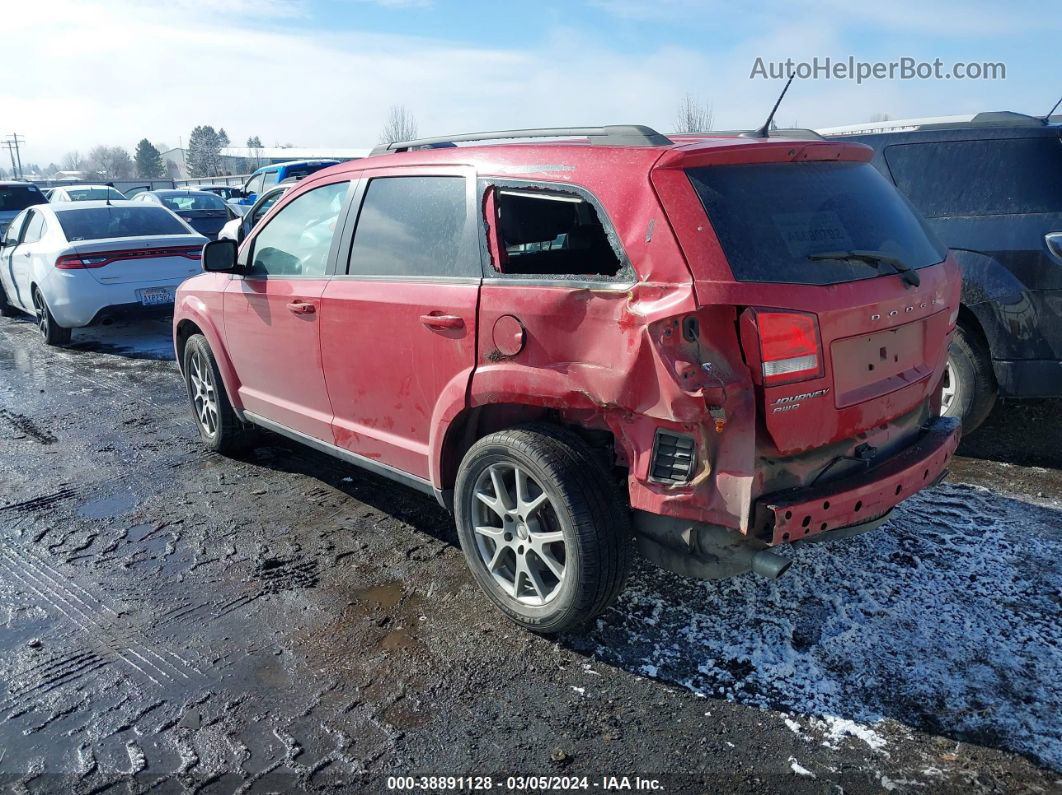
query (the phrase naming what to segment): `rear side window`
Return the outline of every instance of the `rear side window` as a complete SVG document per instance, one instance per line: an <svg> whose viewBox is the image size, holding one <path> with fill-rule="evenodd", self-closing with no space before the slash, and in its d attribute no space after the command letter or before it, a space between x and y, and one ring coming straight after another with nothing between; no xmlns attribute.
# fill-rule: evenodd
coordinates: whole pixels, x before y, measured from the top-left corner
<svg viewBox="0 0 1062 795"><path fill-rule="evenodd" d="M21 243L34 243L39 241L43 236L45 229L45 220L43 214L37 211L33 211L27 224L22 232Z"/></svg>
<svg viewBox="0 0 1062 795"><path fill-rule="evenodd" d="M504 252L500 270L506 274L615 276L622 267L593 205L575 193L527 189L497 188L496 193L499 232Z"/></svg>
<svg viewBox="0 0 1062 795"><path fill-rule="evenodd" d="M376 177L368 183L353 239L348 270L348 274L374 276L425 276L434 277L479 276L481 272L479 257L469 230L467 183L465 177L455 176Z"/></svg>
<svg viewBox="0 0 1062 795"><path fill-rule="evenodd" d="M942 142L893 145L885 148L885 157L896 184L927 217L958 216L977 216L1031 213L1052 213L1062 211L1062 139L1054 137Z"/></svg>
<svg viewBox="0 0 1062 795"><path fill-rule="evenodd" d="M322 276L326 274L329 253L338 217L344 205L349 183L341 182L323 186L302 194L280 209L254 239L251 275L274 276Z"/></svg>
<svg viewBox="0 0 1062 795"><path fill-rule="evenodd" d="M687 171L737 280L823 285L876 277L891 272L890 266L879 267L858 262L814 259L815 254L845 251L875 251L897 258L914 269L941 262L947 251L934 237L910 205L878 171L866 163L830 162L721 166L692 169Z"/></svg>
<svg viewBox="0 0 1062 795"><path fill-rule="evenodd" d="M67 241L74 241L145 236L194 234L176 217L163 207L155 206L125 206L79 208L61 211L56 214Z"/></svg>
<svg viewBox="0 0 1062 795"><path fill-rule="evenodd" d="M32 185L0 186L0 212L19 211L34 205L46 203L46 199L37 187Z"/></svg>

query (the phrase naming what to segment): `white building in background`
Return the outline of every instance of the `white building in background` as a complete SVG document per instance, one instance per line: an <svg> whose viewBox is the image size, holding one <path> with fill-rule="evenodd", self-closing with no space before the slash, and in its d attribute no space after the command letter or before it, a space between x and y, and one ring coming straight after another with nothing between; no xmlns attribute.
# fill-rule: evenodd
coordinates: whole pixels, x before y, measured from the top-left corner
<svg viewBox="0 0 1062 795"><path fill-rule="evenodd" d="M343 161L362 158L369 155L371 148L283 147L263 147L259 148L237 147L227 147L220 150L221 168L222 173L217 176L249 173L259 167L270 164L295 160L332 159ZM187 166L187 148L174 148L161 153L161 158L166 169L166 176L172 179L190 179Z"/></svg>

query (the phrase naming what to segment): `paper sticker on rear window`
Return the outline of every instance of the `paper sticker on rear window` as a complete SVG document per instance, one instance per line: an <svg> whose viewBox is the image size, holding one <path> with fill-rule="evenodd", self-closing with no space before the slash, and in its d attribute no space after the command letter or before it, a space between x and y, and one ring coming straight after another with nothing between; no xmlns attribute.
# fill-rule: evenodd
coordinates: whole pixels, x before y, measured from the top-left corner
<svg viewBox="0 0 1062 795"><path fill-rule="evenodd" d="M796 257L803 257L811 253L823 251L849 250L853 248L852 242L839 216L830 210L819 212L802 212L774 214L772 219L790 254Z"/></svg>

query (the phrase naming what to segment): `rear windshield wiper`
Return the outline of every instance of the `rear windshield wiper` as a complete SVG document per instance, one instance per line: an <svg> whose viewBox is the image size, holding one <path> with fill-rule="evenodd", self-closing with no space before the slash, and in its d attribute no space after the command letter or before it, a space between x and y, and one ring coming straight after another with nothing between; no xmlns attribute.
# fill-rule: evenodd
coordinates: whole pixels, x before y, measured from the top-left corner
<svg viewBox="0 0 1062 795"><path fill-rule="evenodd" d="M916 287L920 285L920 278L917 272L908 265L898 258L887 253L867 250L849 250L845 251L836 251L820 252L808 255L807 259L812 261L833 260L848 262L860 262L875 266L882 264L891 265L901 276L906 283Z"/></svg>

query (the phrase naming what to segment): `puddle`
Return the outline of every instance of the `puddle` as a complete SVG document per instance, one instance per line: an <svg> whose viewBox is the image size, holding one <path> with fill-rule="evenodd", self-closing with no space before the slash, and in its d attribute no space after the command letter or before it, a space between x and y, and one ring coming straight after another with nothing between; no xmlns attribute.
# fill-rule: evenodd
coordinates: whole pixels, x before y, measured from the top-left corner
<svg viewBox="0 0 1062 795"><path fill-rule="evenodd" d="M137 503L135 496L129 492L120 492L120 493L83 503L78 510L79 517L90 519L102 519L117 516L129 512Z"/></svg>
<svg viewBox="0 0 1062 795"><path fill-rule="evenodd" d="M401 583L397 581L390 583L355 590L352 595L357 601L373 603L377 606L386 609L395 606L402 598L404 594Z"/></svg>
<svg viewBox="0 0 1062 795"><path fill-rule="evenodd" d="M415 648L419 645L419 641L403 629L397 629L390 632L381 639L377 644L378 648L386 651L403 650L407 650Z"/></svg>

